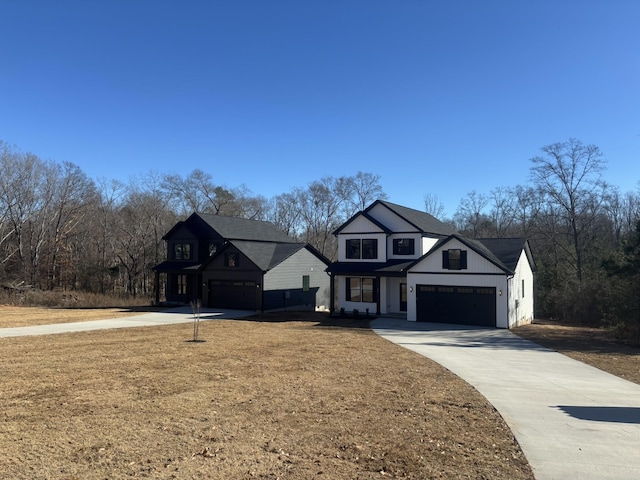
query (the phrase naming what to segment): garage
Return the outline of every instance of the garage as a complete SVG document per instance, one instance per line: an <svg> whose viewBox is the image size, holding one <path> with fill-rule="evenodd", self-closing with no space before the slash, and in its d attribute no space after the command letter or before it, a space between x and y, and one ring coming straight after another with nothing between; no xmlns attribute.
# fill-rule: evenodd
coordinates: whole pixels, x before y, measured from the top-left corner
<svg viewBox="0 0 640 480"><path fill-rule="evenodd" d="M232 309L255 310L260 309L260 303L259 299L260 291L255 281L247 280L210 280L208 286L209 286L208 305L211 308L223 308Z"/></svg>
<svg viewBox="0 0 640 480"><path fill-rule="evenodd" d="M433 285L417 285L416 306L417 321L424 322L445 323L496 327L496 288L492 287Z"/></svg>

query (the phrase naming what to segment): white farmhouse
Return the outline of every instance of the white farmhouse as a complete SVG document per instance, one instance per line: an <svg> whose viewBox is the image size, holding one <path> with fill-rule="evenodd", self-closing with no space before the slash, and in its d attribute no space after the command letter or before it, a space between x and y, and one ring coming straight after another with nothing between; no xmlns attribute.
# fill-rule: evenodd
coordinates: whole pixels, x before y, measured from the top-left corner
<svg viewBox="0 0 640 480"><path fill-rule="evenodd" d="M471 239L460 236L449 226L439 221L429 214L388 202L379 200L355 215L334 232L338 239L338 260L326 269L331 276L332 309L380 315L392 314L405 316L410 321L468 324L507 328L531 322L534 314L533 285L534 260L527 240L515 238Z"/></svg>

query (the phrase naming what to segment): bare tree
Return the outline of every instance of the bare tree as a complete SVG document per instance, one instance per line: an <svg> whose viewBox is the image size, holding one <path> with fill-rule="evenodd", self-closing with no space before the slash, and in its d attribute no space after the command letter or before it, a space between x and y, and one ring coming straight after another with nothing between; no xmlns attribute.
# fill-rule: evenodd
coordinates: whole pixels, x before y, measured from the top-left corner
<svg viewBox="0 0 640 480"><path fill-rule="evenodd" d="M602 176L606 163L599 148L594 145L585 145L575 138L568 141L549 145L542 148L543 155L532 158L531 176L536 186L551 203L560 207L569 232L575 258L575 274L579 284L583 281L583 262L586 245L586 232L601 210L607 188Z"/></svg>
<svg viewBox="0 0 640 480"><path fill-rule="evenodd" d="M347 208L346 216L349 217L359 211L363 210L375 200L384 200L388 198L380 183L380 175L358 171L356 175L351 177L341 177L341 179L337 179L337 187L342 186L344 190L342 194L346 200L345 204Z"/></svg>
<svg viewBox="0 0 640 480"><path fill-rule="evenodd" d="M443 203L439 199L436 195L432 194L424 194L424 212L428 213L434 217L439 219L443 219L445 215L445 207Z"/></svg>
<svg viewBox="0 0 640 480"><path fill-rule="evenodd" d="M488 228L490 223L490 219L484 211L489 202L488 197L475 191L471 191L465 198L461 200L460 204L454 216L458 230L468 232L469 235L475 238L488 234Z"/></svg>

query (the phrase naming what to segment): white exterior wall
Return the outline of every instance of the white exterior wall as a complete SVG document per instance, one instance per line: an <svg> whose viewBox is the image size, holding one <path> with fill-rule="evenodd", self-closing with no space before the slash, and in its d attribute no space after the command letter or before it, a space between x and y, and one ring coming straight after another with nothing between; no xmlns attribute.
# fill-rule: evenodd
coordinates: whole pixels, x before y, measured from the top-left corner
<svg viewBox="0 0 640 480"><path fill-rule="evenodd" d="M416 232L416 227L412 225L391 211L386 207L378 203L375 207L368 211L368 215L370 216L380 223L388 228L393 232Z"/></svg>
<svg viewBox="0 0 640 480"><path fill-rule="evenodd" d="M534 313L534 300L533 273L524 250L521 254L516 267L515 275L509 281L509 328L530 323L533 321ZM524 279L524 291L521 287Z"/></svg>
<svg viewBox="0 0 640 480"><path fill-rule="evenodd" d="M294 289L298 289L303 287L303 275L309 275L310 288L318 288L316 295L316 309L328 310L330 303L330 276L325 272L327 265L316 256L306 249L302 249L266 273L263 278L264 283L263 290Z"/></svg>
<svg viewBox="0 0 640 480"><path fill-rule="evenodd" d="M424 237L422 239L422 255L423 255L429 252L438 241L439 239L436 238Z"/></svg>

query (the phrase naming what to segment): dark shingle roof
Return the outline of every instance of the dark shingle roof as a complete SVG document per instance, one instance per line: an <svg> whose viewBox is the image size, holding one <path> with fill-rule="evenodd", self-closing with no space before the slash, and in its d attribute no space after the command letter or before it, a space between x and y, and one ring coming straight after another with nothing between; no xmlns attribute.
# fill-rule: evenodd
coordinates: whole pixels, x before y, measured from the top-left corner
<svg viewBox="0 0 640 480"><path fill-rule="evenodd" d="M440 221L428 213L406 207L389 202L380 200L378 200L365 210L366 213L377 204L383 205L384 206L413 225L422 232L440 235L450 235L456 232L454 229L448 225Z"/></svg>
<svg viewBox="0 0 640 480"><path fill-rule="evenodd" d="M305 247L305 243L287 243L265 242L257 242L236 240L236 241L229 242L238 249L243 254L247 257L259 268L264 271L267 271L279 264L297 252Z"/></svg>
<svg viewBox="0 0 640 480"><path fill-rule="evenodd" d="M279 229L274 224L264 221L240 218L209 214L203 214L196 214L223 238L229 240L247 240L273 242L294 243L299 243L290 237Z"/></svg>
<svg viewBox="0 0 640 480"><path fill-rule="evenodd" d="M513 271L516 267L518 261L523 250L526 246L526 240L522 238L481 238L476 241L481 243L485 247L508 268Z"/></svg>

